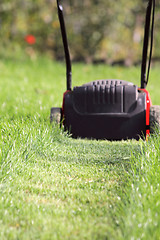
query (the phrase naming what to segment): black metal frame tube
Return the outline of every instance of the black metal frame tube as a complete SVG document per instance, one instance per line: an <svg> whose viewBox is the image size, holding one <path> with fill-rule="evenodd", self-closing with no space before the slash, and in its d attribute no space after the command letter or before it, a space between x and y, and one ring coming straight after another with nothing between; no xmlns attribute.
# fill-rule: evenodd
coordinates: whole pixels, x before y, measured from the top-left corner
<svg viewBox="0 0 160 240"><path fill-rule="evenodd" d="M146 12L145 26L144 31L144 36L143 49L142 56L141 73L141 88L146 88L148 82L150 66L152 53L153 40L153 36L154 20L155 1L156 0L149 0ZM146 77L146 74L147 59L148 53L148 48L150 32L151 14L152 12L152 19L151 32L151 36L150 53L149 57L148 72Z"/></svg>
<svg viewBox="0 0 160 240"><path fill-rule="evenodd" d="M147 85L149 78L150 67L151 63L152 53L153 46L154 32L154 22L155 8L155 0L153 0L152 13L152 18L151 31L150 50L149 56L148 67L147 75L146 80L146 85Z"/></svg>
<svg viewBox="0 0 160 240"><path fill-rule="evenodd" d="M57 0L58 15L60 24L61 32L63 43L64 50L65 54L66 66L66 72L67 86L67 90L71 90L72 88L72 76L71 63L69 50L67 37L65 25L63 14L63 8L61 4L60 5L59 0Z"/></svg>

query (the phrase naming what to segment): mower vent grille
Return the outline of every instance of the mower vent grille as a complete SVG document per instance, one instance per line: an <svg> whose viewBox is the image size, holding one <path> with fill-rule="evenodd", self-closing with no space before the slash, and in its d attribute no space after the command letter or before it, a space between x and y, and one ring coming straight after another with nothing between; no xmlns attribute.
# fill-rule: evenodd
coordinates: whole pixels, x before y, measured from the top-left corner
<svg viewBox="0 0 160 240"><path fill-rule="evenodd" d="M88 113L128 113L133 106L131 106L133 102L135 103L137 99L137 86L131 83L125 81L117 80L97 80L83 85L79 87L75 87L73 90L73 101L75 110L79 112ZM126 102L125 99L129 99Z"/></svg>

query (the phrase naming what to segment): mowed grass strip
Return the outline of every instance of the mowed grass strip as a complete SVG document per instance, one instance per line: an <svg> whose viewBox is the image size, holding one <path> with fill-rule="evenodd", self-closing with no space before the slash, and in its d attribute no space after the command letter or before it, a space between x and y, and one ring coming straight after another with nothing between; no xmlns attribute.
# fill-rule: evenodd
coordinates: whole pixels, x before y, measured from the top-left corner
<svg viewBox="0 0 160 240"><path fill-rule="evenodd" d="M79 238L93 239L104 238L115 234L111 226L112 219L111 218L112 209L116 206L117 200L119 202L118 189L125 184L124 170L130 157L130 148L134 149L131 143L126 142L120 143L112 143L104 141L73 140L64 135L56 126L52 129L46 122L35 119L17 120L1 126L3 140L2 155L1 184L1 190L2 196L0 201L1 207L0 215L2 220L1 231L1 239L16 239L17 235L21 239L58 239ZM134 148L138 147L137 143L134 143Z"/></svg>
<svg viewBox="0 0 160 240"><path fill-rule="evenodd" d="M126 223L125 207L123 203L129 202L132 183L136 186L140 180L133 172L131 157L133 152L136 160L140 159L143 142L130 141L114 142L103 141L75 140L71 138L55 125L50 126L49 119L50 108L54 106L61 106L62 95L65 90L65 66L41 57L34 62L25 58L12 60L5 59L0 62L1 80L1 97L0 101L1 109L1 138L0 143L1 153L0 218L0 239L7 239L117 239L125 236L130 240L130 233L126 231L127 225L120 224L120 220ZM74 66L74 86L97 79L116 78L138 82L139 78L139 69L135 68L128 69L97 66L79 64ZM157 84L155 78L150 88L153 103L157 104L158 99L151 87ZM154 69L153 75L157 76L158 70ZM133 203L126 205L129 210ZM142 174L137 170L137 176Z"/></svg>

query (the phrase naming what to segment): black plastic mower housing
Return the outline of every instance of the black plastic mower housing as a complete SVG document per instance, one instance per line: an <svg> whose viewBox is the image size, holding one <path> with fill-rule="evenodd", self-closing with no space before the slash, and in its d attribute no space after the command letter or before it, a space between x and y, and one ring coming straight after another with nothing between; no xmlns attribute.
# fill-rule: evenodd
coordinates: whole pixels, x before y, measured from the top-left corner
<svg viewBox="0 0 160 240"><path fill-rule="evenodd" d="M98 80L83 85L78 87L74 87L73 91L67 91L64 95L62 111L62 115L64 122L65 129L71 133L73 137L78 138L76 137L95 139L122 140L131 139L138 139L146 134L146 94L143 92L138 90L138 87L132 83L121 80Z"/></svg>

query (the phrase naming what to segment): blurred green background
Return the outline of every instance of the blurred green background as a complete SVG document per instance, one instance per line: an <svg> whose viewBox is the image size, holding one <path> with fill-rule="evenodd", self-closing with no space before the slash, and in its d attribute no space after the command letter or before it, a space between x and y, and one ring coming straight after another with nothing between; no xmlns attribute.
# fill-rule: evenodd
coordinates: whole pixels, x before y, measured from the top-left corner
<svg viewBox="0 0 160 240"><path fill-rule="evenodd" d="M141 58L144 29L145 12L148 0L82 0L61 0L62 4L63 4L71 56L73 61L84 61L88 63L93 62L105 62L111 64L118 63L118 62L128 66L139 62ZM56 60L60 60L64 58L56 6L56 0L0 0L0 56L6 54L7 50L14 55L22 49L33 58L39 53L44 53ZM160 10L160 2L157 1L156 5L155 26L155 33L153 55L155 60L160 59L160 49L159 45L160 41ZM30 34L34 35L36 39L36 43L34 45L30 45L25 41L25 37Z"/></svg>

